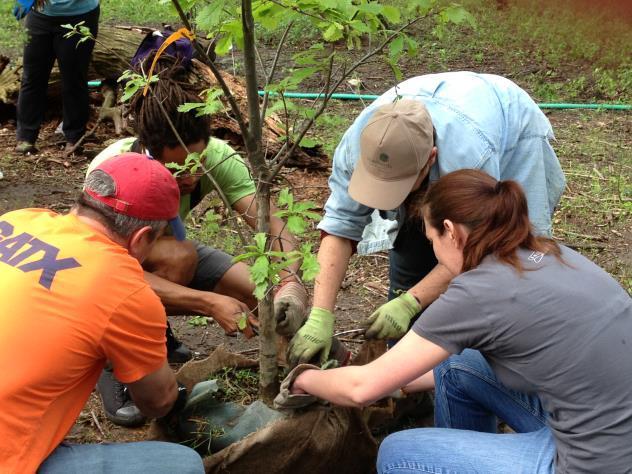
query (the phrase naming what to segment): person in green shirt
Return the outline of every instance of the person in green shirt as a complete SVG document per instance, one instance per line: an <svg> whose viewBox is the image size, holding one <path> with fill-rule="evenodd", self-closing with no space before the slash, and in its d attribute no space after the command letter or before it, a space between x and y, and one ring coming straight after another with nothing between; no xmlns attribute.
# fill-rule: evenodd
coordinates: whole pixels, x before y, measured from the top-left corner
<svg viewBox="0 0 632 474"><path fill-rule="evenodd" d="M88 173L101 162L126 151L142 152L165 164L171 163L184 164L188 153L200 153L203 157L204 168L210 172L235 212L254 228L258 209L255 200L256 187L246 163L226 142L210 136L210 120L208 116L197 116L195 112L177 112L178 105L189 102L201 102L199 97L187 80L188 70L172 58L162 55L155 72L159 78L146 96L138 92L129 105L136 137L120 139L102 151L89 166ZM194 314L212 317L229 336L239 333L238 321L246 312L249 323L242 332L249 338L253 333L251 324L256 325L256 319L252 312L257 304L247 266L243 263L232 263L232 257L221 250L189 240L180 242L166 235L158 241L143 265L146 277L154 291L158 294L169 315L187 315ZM304 322L307 304L307 294L297 274L300 263L295 263L281 273L281 283L277 289L274 301L278 332L289 337ZM125 396L124 388L106 369L98 385L108 418L115 423L127 426L136 426L145 420L131 400ZM183 219L204 197L215 189L210 178L205 174L184 172L176 177L181 192L180 215ZM286 230L282 219L271 216L271 231L274 250L292 251L296 245L294 238ZM176 340L168 329L167 342L171 362L183 362L191 357L189 350ZM172 125L178 133L180 140L173 132ZM271 203L271 213L276 212L275 207ZM169 117L167 121L163 109Z"/></svg>

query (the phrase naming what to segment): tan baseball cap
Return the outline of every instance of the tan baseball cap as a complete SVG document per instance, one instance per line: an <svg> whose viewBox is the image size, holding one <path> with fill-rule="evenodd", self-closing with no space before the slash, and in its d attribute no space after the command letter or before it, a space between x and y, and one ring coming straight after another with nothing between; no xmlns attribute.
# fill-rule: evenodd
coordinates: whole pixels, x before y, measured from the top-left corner
<svg viewBox="0 0 632 474"><path fill-rule="evenodd" d="M350 181L348 189L349 195L356 201L369 207L382 210L389 210L397 208L409 194L422 169L426 164L433 146L433 127L431 118L425 106L420 100L403 99L396 102L384 105L377 108L362 131L360 139L360 155Z"/></svg>

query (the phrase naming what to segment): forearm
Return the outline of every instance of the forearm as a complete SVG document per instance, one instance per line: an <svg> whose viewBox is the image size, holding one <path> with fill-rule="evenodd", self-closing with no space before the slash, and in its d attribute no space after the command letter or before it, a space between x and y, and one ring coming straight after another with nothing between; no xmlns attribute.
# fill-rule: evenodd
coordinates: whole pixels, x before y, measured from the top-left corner
<svg viewBox="0 0 632 474"><path fill-rule="evenodd" d="M194 314L209 315L210 311L208 300L212 293L192 289L172 282L156 275L150 272L145 272L145 278L148 282L155 293L160 297L161 301L167 310L167 313L171 315Z"/></svg>
<svg viewBox="0 0 632 474"><path fill-rule="evenodd" d="M296 390L308 393L339 406L359 407L371 404L372 402L382 397L379 394L372 397L367 393L365 382L368 376L366 366L349 366L336 369L326 370L309 370L301 374L296 380L293 386L293 391ZM385 394L390 392L384 391Z"/></svg>
<svg viewBox="0 0 632 474"><path fill-rule="evenodd" d="M434 374L432 370L431 370L414 380L405 385L402 389L405 393L410 394L419 392L423 392L435 389Z"/></svg>
<svg viewBox="0 0 632 474"><path fill-rule="evenodd" d="M454 276L447 268L440 264L437 264L425 277L408 291L422 304L422 309L428 306L438 298L447 288L450 282Z"/></svg>
<svg viewBox="0 0 632 474"><path fill-rule="evenodd" d="M164 364L157 370L136 382L128 384L129 389L133 400L143 414L150 417L161 417L168 413L172 407L177 397L177 385L175 375L165 359Z"/></svg>
<svg viewBox="0 0 632 474"><path fill-rule="evenodd" d="M426 374L441 361L446 359L450 355L444 349L419 336L413 332L409 332L395 346L373 362L363 366L351 366L328 370L309 370L302 373L297 377L291 389L293 393L305 392L338 405L347 406L365 406L390 394L397 389L408 386L413 381L419 380L420 375Z"/></svg>
<svg viewBox="0 0 632 474"><path fill-rule="evenodd" d="M322 239L318 255L318 260L320 267L319 273L315 280L313 306L325 309L334 312L336 297L346 273L352 252L351 242L344 238L331 235L327 235Z"/></svg>

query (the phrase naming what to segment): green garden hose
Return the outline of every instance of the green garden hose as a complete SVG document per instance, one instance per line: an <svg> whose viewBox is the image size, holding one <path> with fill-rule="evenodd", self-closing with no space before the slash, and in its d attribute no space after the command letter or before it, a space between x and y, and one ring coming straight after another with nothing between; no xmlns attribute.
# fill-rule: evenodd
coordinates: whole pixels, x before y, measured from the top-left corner
<svg viewBox="0 0 632 474"><path fill-rule="evenodd" d="M632 110L632 105L626 104L585 104L563 103L539 103L538 106L542 109L587 109L610 110L616 110L623 111ZM335 93L331 95L331 99L342 100L363 100L372 101L378 98L379 95L346 93ZM286 98L303 99L316 99L324 97L324 94L299 92L286 92L283 94ZM100 80L88 81L88 87L98 87L102 84ZM277 92L271 92L270 96L278 96ZM262 96L266 93L260 90L258 95Z"/></svg>
<svg viewBox="0 0 632 474"><path fill-rule="evenodd" d="M584 104L562 103L539 103L538 106L543 109L592 109L615 110L632 110L632 105L622 104ZM343 93L335 93L331 95L331 99L348 100L374 100L378 98L378 95ZM324 97L324 94L295 92L286 92L283 94L286 98L307 99L315 99ZM258 95L262 96L266 93L260 90ZM278 93L269 93L275 97Z"/></svg>

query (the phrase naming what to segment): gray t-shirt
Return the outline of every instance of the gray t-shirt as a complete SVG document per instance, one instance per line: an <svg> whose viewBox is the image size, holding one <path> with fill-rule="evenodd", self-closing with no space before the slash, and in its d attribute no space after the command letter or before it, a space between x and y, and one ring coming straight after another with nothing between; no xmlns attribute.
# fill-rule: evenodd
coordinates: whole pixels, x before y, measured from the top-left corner
<svg viewBox="0 0 632 474"><path fill-rule="evenodd" d="M445 293L423 313L413 326L414 332L452 353L459 353L466 348L477 349L484 355L498 377L507 387L524 392L537 394L550 417L549 423L557 443L556 473L632 472L632 299L606 272L573 250L562 247L563 264L552 256L524 250L518 254L526 270L520 275L514 268L488 256L478 267L455 278Z"/></svg>

